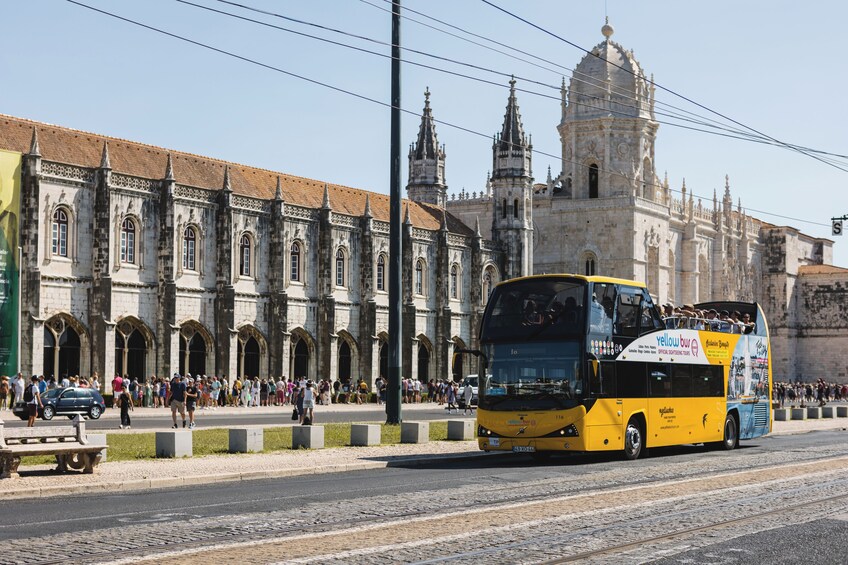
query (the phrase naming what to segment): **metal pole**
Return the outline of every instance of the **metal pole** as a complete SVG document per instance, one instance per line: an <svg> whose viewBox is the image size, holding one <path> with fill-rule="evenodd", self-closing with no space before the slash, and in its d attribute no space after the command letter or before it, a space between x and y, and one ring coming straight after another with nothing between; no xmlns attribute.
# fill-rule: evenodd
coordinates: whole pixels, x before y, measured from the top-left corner
<svg viewBox="0 0 848 565"><path fill-rule="evenodd" d="M389 342L388 381L386 405L387 424L398 424L402 421L401 412L402 318L402 246L401 223L401 132L400 45L400 0L393 0L392 9L392 54L391 77L391 138L390 161L390 236L389 269Z"/></svg>

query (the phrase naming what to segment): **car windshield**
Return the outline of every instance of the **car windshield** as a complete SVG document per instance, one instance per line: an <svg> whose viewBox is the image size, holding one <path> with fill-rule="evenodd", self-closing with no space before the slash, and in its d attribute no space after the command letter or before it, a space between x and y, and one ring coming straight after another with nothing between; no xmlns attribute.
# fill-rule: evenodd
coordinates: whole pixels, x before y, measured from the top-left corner
<svg viewBox="0 0 848 565"><path fill-rule="evenodd" d="M575 407L582 397L582 383L580 345L578 340L550 342L521 342L490 344L484 346L486 375L479 390L481 408L506 411L525 410L548 410Z"/></svg>

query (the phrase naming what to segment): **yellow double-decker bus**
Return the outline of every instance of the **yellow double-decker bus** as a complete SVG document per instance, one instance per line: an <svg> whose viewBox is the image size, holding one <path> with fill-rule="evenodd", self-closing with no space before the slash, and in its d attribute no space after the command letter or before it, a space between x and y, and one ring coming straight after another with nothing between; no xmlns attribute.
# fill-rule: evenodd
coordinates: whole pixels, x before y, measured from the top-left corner
<svg viewBox="0 0 848 565"><path fill-rule="evenodd" d="M747 324L692 317L662 319L643 283L599 276L543 275L511 280L497 285L490 298L479 331L480 350L469 351L479 357L478 443L481 450L529 453L540 458L559 451L622 451L626 459L637 459L650 447L705 443L730 450L736 448L739 440L759 437L771 431L771 372L767 322L757 303L719 302L697 305L696 309L740 311Z"/></svg>

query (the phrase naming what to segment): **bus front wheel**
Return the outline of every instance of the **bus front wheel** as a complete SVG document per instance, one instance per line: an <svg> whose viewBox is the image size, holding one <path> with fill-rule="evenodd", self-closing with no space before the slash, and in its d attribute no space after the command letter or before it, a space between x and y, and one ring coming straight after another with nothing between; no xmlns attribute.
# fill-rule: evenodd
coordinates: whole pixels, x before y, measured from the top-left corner
<svg viewBox="0 0 848 565"><path fill-rule="evenodd" d="M718 447L724 450L732 450L738 447L738 443L739 439L738 434L738 426L734 414L727 414L724 426L724 440L718 443Z"/></svg>
<svg viewBox="0 0 848 565"><path fill-rule="evenodd" d="M628 423L625 432L624 445L624 455L627 460L637 460L641 455L644 448L644 435L639 421L632 417Z"/></svg>

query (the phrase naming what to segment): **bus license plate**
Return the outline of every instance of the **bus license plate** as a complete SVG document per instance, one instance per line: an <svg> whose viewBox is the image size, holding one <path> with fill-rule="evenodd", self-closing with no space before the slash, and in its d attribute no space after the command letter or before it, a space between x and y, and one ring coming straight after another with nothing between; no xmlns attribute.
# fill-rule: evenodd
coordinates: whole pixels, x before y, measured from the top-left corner
<svg viewBox="0 0 848 565"><path fill-rule="evenodd" d="M531 453L536 451L535 447L533 446L513 446L512 450L513 452L524 453Z"/></svg>

